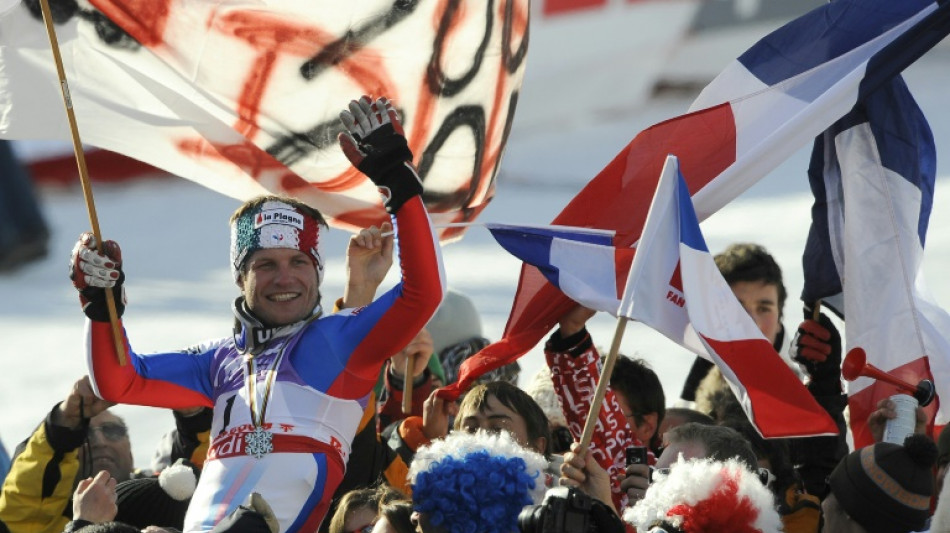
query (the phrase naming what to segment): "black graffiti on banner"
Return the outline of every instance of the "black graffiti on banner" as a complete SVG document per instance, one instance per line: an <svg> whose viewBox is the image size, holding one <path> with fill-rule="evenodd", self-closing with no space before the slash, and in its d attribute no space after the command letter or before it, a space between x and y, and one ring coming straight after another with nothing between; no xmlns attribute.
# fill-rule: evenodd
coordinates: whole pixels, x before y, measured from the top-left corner
<svg viewBox="0 0 950 533"><path fill-rule="evenodd" d="M494 18L494 0L485 1L486 9L484 34L472 60L472 64L468 71L458 78L454 79L448 78L442 69L441 61L452 20L462 0L452 0L442 14L433 46L433 52L427 70L426 80L430 93L434 95L451 96L456 95L469 84L479 72L484 57L484 53L490 40Z"/></svg>
<svg viewBox="0 0 950 533"><path fill-rule="evenodd" d="M286 134L278 136L272 144L264 149L267 153L288 167L300 161L316 151L323 150L337 144L337 135L344 130L338 119L333 119L319 124L308 130L300 132L290 131Z"/></svg>
<svg viewBox="0 0 950 533"><path fill-rule="evenodd" d="M360 50L370 41L395 25L414 12L420 0L396 0L389 10L372 18L365 24L357 28L349 30L341 37L326 46L318 53L304 62L300 68L300 73L305 80L313 80L328 68L338 64Z"/></svg>
<svg viewBox="0 0 950 533"><path fill-rule="evenodd" d="M471 131L476 147L471 179L468 188L449 193L426 191L423 196L427 207L444 208L452 208L466 205L476 192L481 178L480 169L483 161L486 130L486 114L484 108L479 105L466 105L455 108L444 120L428 145L423 151L418 170L420 178L425 182L427 175L434 165L436 155L454 131L459 128L467 128Z"/></svg>
<svg viewBox="0 0 950 533"><path fill-rule="evenodd" d="M494 188L498 175L500 165L504 149L507 145L508 138L511 130L520 93L519 91L514 91L510 94L505 124L500 145L501 149L496 158L488 187L487 186L486 191L490 191Z"/></svg>
<svg viewBox="0 0 950 533"><path fill-rule="evenodd" d="M523 62L526 56L529 39L529 31L530 25L527 20L521 42L516 52L512 53L511 48L513 16L513 6L516 0L506 0L505 13L505 18L503 22L502 41L501 51L506 70L510 74L514 73L520 66Z"/></svg>
<svg viewBox="0 0 950 533"><path fill-rule="evenodd" d="M338 145L337 138L339 133L343 132L343 127L339 119L335 118L318 124L309 130L301 132L291 131L284 135L278 136L274 142L265 149L267 153L288 167L307 157L314 152L330 149L336 149ZM405 123L405 114L402 109L396 108L397 113Z"/></svg>

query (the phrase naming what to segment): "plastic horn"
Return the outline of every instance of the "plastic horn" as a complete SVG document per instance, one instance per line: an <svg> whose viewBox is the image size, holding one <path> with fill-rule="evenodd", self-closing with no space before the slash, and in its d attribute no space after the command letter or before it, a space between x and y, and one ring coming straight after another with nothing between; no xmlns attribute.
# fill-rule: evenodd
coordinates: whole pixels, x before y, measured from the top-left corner
<svg viewBox="0 0 950 533"><path fill-rule="evenodd" d="M916 386L889 374L868 363L866 359L866 352L859 347L849 351L842 365L842 375L847 381L852 381L862 376L867 377L888 383L907 393L911 394L918 402L920 406L925 406L932 402L935 395L935 388L932 381L925 379L920 381Z"/></svg>

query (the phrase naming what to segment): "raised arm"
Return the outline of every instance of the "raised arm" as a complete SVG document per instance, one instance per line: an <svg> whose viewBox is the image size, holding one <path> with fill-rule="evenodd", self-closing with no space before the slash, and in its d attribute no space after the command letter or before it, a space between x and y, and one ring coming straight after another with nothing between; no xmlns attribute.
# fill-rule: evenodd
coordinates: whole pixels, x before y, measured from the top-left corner
<svg viewBox="0 0 950 533"><path fill-rule="evenodd" d="M580 439L601 373L600 356L586 328L586 323L596 312L578 305L559 319L559 329L552 334L545 346L545 358L551 369L555 392L559 396L568 426L576 441ZM636 438L617 400L616 394L608 387L597 420L590 448L590 455L610 476L614 507L620 510L623 506L624 500L621 484L625 476L625 452L627 446L642 445Z"/></svg>
<svg viewBox="0 0 950 533"><path fill-rule="evenodd" d="M339 138L342 150L351 162L374 182L383 197L386 210L391 214L396 232L402 281L398 286L375 302L368 313L373 324L365 336L359 335L358 344L349 359L348 368L362 377L375 379L382 362L408 344L434 313L443 298L445 283L439 244L422 200L422 184L411 162L412 157L398 117L390 102L384 98L373 101L366 95L358 101L351 102L347 111L341 112L341 120L347 129Z"/></svg>
<svg viewBox="0 0 950 533"><path fill-rule="evenodd" d="M384 223L379 226L371 226L362 230L350 238L347 249L346 261L347 281L339 308L348 308L359 307L367 305L375 299L376 291L391 267L393 260L394 236L392 232L392 224Z"/></svg>
<svg viewBox="0 0 950 533"><path fill-rule="evenodd" d="M112 290L115 297L117 310L120 320L125 308L124 278L120 246L113 241L106 241L100 249L90 233L83 233L72 251L70 276L74 285L79 292L82 308L88 319L86 337L87 359L92 386L97 396L114 403L125 403L178 409L212 405L210 398L210 352L190 354L178 353L158 354L142 357L133 352L127 338L125 344L127 364L119 364L105 303L105 290Z"/></svg>

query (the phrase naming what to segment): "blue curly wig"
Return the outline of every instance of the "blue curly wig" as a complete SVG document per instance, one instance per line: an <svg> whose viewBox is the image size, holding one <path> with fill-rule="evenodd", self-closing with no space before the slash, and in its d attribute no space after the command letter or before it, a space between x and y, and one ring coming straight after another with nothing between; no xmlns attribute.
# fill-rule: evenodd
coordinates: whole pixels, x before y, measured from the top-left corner
<svg viewBox="0 0 950 533"><path fill-rule="evenodd" d="M455 432L446 439L421 450L413 462L410 472L414 510L425 513L432 524L451 533L510 533L517 530L517 517L524 506L536 503L544 491L543 471L546 464L542 456L521 447L505 432L496 435L484 433L470 434Z"/></svg>

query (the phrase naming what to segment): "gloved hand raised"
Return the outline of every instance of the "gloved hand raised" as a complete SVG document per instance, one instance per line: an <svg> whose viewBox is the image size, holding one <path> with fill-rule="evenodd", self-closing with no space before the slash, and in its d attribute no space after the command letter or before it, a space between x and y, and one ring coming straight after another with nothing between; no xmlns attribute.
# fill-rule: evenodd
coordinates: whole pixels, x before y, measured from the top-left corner
<svg viewBox="0 0 950 533"><path fill-rule="evenodd" d="M112 288L118 317L122 316L125 306L125 299L123 283L125 278L121 268L121 250L116 242L110 240L104 241L105 256L98 249L95 238L89 231L81 235L72 251L69 268L69 276L80 295L80 301L85 315L94 321L109 322L109 317L106 302L105 289Z"/></svg>
<svg viewBox="0 0 950 533"><path fill-rule="evenodd" d="M340 119L347 131L340 133L338 139L344 153L352 164L371 179L384 197L384 204L389 214L395 214L404 203L414 196L422 194L423 186L411 163L412 156L397 113L388 99L380 98L373 102L369 96L364 95L358 100L351 101L348 108L340 113Z"/></svg>
<svg viewBox="0 0 950 533"><path fill-rule="evenodd" d="M805 319L799 326L798 331L793 342L793 358L801 364L811 377L812 383L816 385L820 383L824 392L840 392L840 379L842 351L840 334L829 317L821 313L817 321L813 319L814 303L805 302L803 309Z"/></svg>

